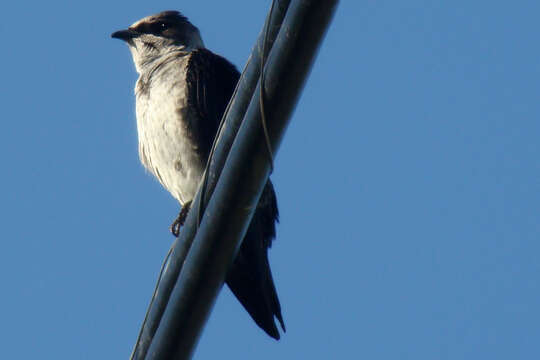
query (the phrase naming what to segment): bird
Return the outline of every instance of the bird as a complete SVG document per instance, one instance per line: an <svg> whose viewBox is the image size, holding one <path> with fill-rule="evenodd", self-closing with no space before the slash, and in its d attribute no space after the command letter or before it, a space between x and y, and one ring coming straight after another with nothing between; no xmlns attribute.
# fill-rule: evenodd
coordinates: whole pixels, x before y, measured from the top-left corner
<svg viewBox="0 0 540 360"><path fill-rule="evenodd" d="M142 164L180 204L182 210L171 226L171 232L177 237L201 181L221 118L238 82L240 74L236 67L225 58L206 49L198 29L180 11L168 10L138 20L126 29L112 33L110 37L122 40L128 45L138 76L135 87L137 132L139 157ZM277 319L284 333L285 329L281 308L268 259L268 251L276 235L275 227L279 216L275 191L272 182L268 179L240 248L225 278L225 282L258 326L274 339L279 340L280 336L275 319Z"/></svg>

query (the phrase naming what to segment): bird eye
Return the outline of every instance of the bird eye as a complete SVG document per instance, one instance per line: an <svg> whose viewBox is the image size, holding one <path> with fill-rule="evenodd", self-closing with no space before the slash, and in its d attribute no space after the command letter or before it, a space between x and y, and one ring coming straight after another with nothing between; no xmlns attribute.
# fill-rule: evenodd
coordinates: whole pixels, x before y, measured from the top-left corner
<svg viewBox="0 0 540 360"><path fill-rule="evenodd" d="M163 32L169 28L168 24L164 22L157 22L150 24L148 28L148 32L153 34L155 35L159 35L163 33Z"/></svg>

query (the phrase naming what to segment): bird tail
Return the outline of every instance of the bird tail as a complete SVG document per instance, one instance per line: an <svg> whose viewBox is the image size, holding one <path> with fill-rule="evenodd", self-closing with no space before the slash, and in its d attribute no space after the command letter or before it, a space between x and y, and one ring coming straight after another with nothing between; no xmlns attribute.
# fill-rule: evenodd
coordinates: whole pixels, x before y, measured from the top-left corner
<svg viewBox="0 0 540 360"><path fill-rule="evenodd" d="M275 223L278 217L277 206L274 191L269 181L262 195L256 211L236 258L227 275L226 283L257 324L270 336L278 340L280 336L274 317L279 321L281 327L285 332L285 325L282 317L280 304L272 276L268 260L268 250L275 235Z"/></svg>

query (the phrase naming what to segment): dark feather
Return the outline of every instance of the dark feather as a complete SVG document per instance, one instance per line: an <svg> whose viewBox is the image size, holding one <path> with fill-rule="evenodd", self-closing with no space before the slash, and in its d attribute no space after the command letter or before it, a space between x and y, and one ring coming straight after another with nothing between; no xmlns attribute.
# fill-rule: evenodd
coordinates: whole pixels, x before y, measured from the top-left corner
<svg viewBox="0 0 540 360"><path fill-rule="evenodd" d="M189 124L190 132L194 138L196 144L200 145L201 154L207 159L222 116L229 101L240 76L240 74L235 66L222 57L213 53L206 49L199 49L193 51L190 56L186 76L188 99L188 108L196 113L188 117L196 120Z"/></svg>

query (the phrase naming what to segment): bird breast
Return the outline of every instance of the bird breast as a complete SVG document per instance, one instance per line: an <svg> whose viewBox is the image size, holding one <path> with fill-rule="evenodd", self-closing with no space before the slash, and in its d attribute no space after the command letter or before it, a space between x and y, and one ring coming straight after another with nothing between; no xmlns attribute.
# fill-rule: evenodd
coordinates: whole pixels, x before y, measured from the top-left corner
<svg viewBox="0 0 540 360"><path fill-rule="evenodd" d="M190 117L197 116L188 109L186 79L186 66L188 62L187 55L157 66L146 73L141 73L135 89L136 97L136 106L137 126L139 145L139 156L142 163L182 205L193 198L204 170L204 161L197 151L197 147L189 133L189 125L199 120Z"/></svg>

